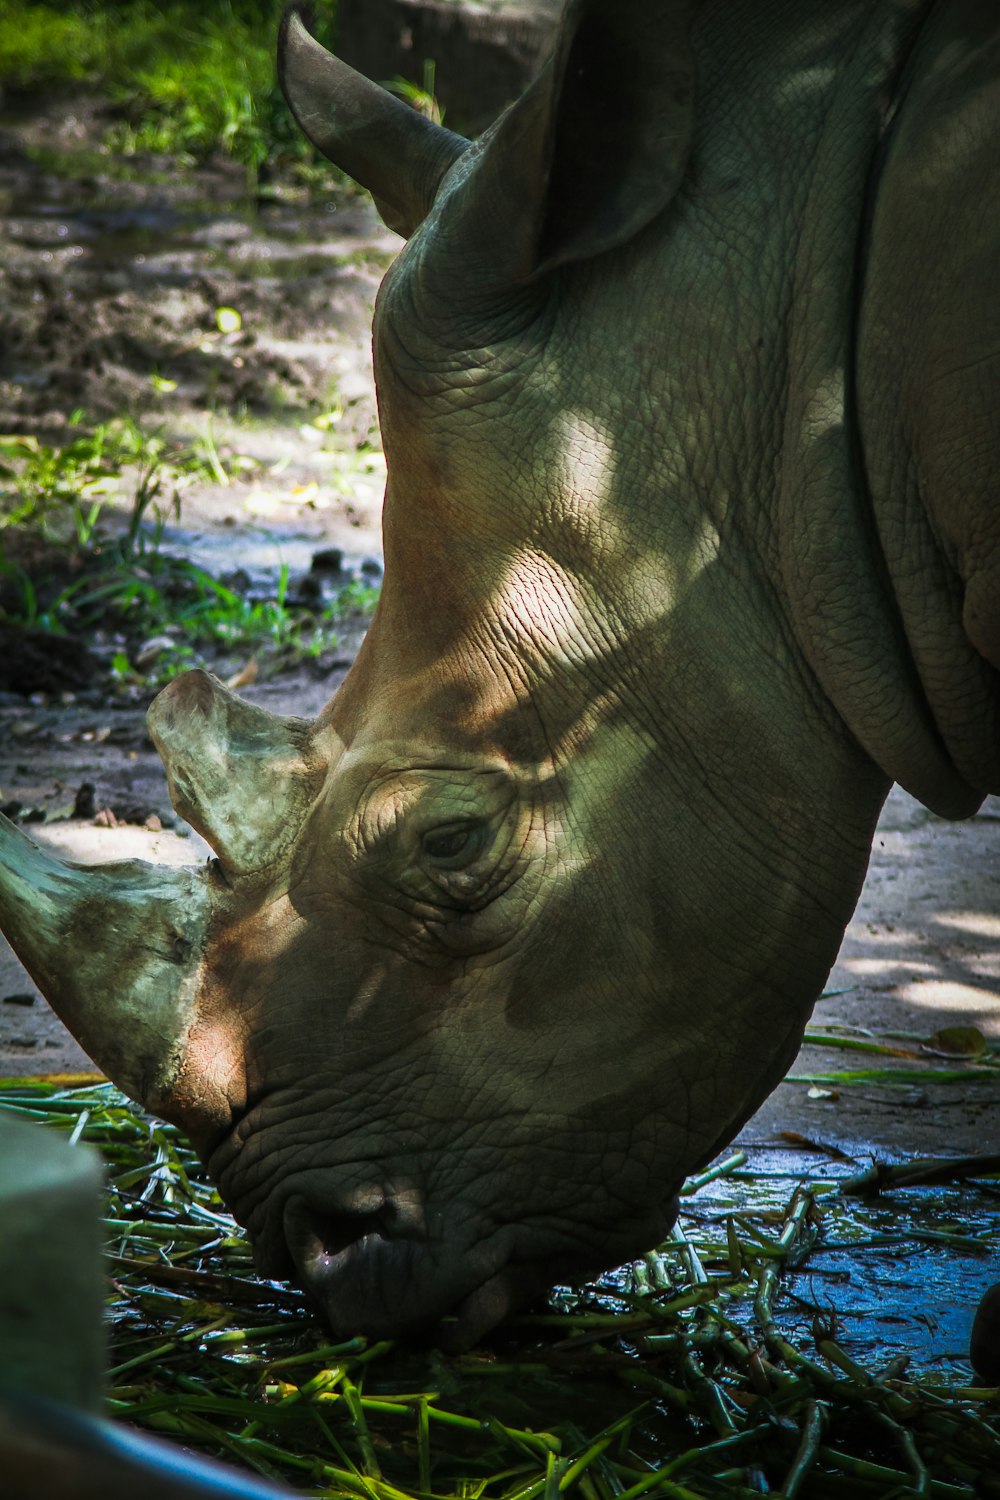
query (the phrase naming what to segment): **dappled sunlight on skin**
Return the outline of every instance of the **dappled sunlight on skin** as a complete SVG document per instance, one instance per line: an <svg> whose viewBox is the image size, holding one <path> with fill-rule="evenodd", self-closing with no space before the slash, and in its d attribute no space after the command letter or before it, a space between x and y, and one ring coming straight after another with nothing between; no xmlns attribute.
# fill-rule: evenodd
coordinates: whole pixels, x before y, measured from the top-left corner
<svg viewBox="0 0 1000 1500"><path fill-rule="evenodd" d="M791 72L781 80L780 93L782 97L791 100L798 97L808 99L815 95L822 95L827 92L836 75L836 70L828 65L801 68Z"/></svg>
<svg viewBox="0 0 1000 1500"><path fill-rule="evenodd" d="M819 440L829 433L843 428L845 411L844 370L840 366L817 378L809 398L804 404L802 423L803 431L811 441Z"/></svg>
<svg viewBox="0 0 1000 1500"><path fill-rule="evenodd" d="M640 484L651 510L670 516L674 546L645 545L642 526L636 527L636 468L643 469L643 459L626 445L627 414L616 412L613 426L583 407L552 412L546 444L536 462L543 502L531 526L533 544L505 556L485 610L488 619L496 620L533 687L532 694L552 735L569 744L573 738L565 723L551 724L553 705L563 699L562 713L574 714L573 699L590 706L580 709L580 720L593 719L593 707L606 693L609 713L617 709L624 661L631 659L633 671L641 660L652 679L659 663L646 660L636 644L643 633L647 646L659 626L662 652L669 639L665 626L701 573L719 558L720 538L715 524L685 497L679 476L664 489L663 475L652 481L646 469ZM558 363L537 377L549 397L560 385ZM549 682L559 685L558 695L549 690Z"/></svg>
<svg viewBox="0 0 1000 1500"><path fill-rule="evenodd" d="M557 414L553 427L553 443L552 468L557 474L561 468L561 482L555 490L575 513L576 521L585 523L585 512L602 510L604 499L609 497L618 467L614 441L603 421L593 413L568 411ZM545 490L552 486L552 473L539 476Z"/></svg>

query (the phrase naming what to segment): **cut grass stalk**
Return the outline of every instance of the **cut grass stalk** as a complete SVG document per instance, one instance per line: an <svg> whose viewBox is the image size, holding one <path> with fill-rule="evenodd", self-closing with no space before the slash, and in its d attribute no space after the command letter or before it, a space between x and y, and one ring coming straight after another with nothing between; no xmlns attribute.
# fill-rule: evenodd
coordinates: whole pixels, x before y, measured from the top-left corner
<svg viewBox="0 0 1000 1500"><path fill-rule="evenodd" d="M382 1479L382 1471L375 1452L365 1415L364 1406L359 1390L345 1373L341 1377L341 1394L350 1414L362 1460L363 1471L367 1478Z"/></svg>
<svg viewBox="0 0 1000 1500"><path fill-rule="evenodd" d="M1000 1069L997 1065L985 1066L981 1064L964 1068L940 1068L930 1064L924 1069L865 1069L786 1075L786 1082L826 1085L850 1086L864 1084L899 1087L917 1085L996 1081Z"/></svg>
<svg viewBox="0 0 1000 1500"><path fill-rule="evenodd" d="M840 1193L860 1195L880 1193L891 1189L909 1187L937 1186L968 1179L1000 1175L1000 1155L986 1154L953 1158L925 1158L894 1164L876 1162L863 1173L841 1181L839 1187Z"/></svg>
<svg viewBox="0 0 1000 1500"><path fill-rule="evenodd" d="M109 1087L91 1085L75 1094L48 1085L0 1090L0 1100L79 1140L98 1143L115 1166L109 1201L109 1230L126 1252L112 1258L113 1411L137 1423L182 1438L308 1492L387 1500L535 1500L549 1489L560 1500L620 1500L627 1495L706 1500L753 1493L753 1474L781 1477L799 1500L923 1493L949 1500L989 1490L1000 1463L1000 1406L961 1371L951 1390L940 1376L906 1379L899 1363L872 1362L830 1335L813 1358L787 1330L791 1268L808 1269L817 1233L816 1199L851 1251L850 1226L864 1226L859 1245L871 1239L869 1215L829 1179L801 1186L776 1210L768 1178L739 1168L743 1209L726 1211L724 1236L713 1215L688 1219L629 1291L614 1276L541 1314L509 1320L499 1360L488 1350L455 1359L359 1339L330 1342L304 1313L299 1292L249 1279L248 1252L179 1133L151 1125ZM913 1176L890 1178L884 1188L921 1186L902 1197L899 1241L923 1234L940 1256L982 1247L987 1235L958 1235L922 1217L925 1200L978 1189L942 1188ZM816 1444L816 1412L828 1412L827 1438ZM653 1271L668 1267L670 1290L657 1285ZM744 1330L756 1313L761 1347Z"/></svg>
<svg viewBox="0 0 1000 1500"><path fill-rule="evenodd" d="M815 1399L809 1401L806 1407L801 1440L794 1459L780 1490L783 1500L794 1500L818 1457L824 1422L822 1409Z"/></svg>

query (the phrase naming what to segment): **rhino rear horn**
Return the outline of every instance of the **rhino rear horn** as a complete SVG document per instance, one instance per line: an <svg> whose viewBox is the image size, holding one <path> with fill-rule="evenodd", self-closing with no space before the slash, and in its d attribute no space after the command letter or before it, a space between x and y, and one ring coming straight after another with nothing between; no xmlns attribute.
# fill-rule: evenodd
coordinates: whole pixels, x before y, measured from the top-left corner
<svg viewBox="0 0 1000 1500"><path fill-rule="evenodd" d="M205 671L193 670L174 679L155 699L147 715L148 730L163 760L174 808L212 846L225 872L242 875L258 873L277 863L293 844L305 816L322 785L328 767L313 745L313 726L309 720L276 715L238 698Z"/></svg>
<svg viewBox="0 0 1000 1500"><path fill-rule="evenodd" d="M696 65L689 34L697 0L613 0L569 0L553 55L530 87L470 149L465 166L442 197L437 231L421 262L421 284L426 304L453 327L464 316L466 341L485 344L509 326L511 301L559 266L588 259L627 243L673 201L687 172L694 132Z"/></svg>
<svg viewBox="0 0 1000 1500"><path fill-rule="evenodd" d="M291 6L283 18L278 45L278 76L286 101L300 128L321 153L371 192L385 224L407 238L427 216L443 176L469 145L463 138L425 118L331 54L310 35L297 8Z"/></svg>

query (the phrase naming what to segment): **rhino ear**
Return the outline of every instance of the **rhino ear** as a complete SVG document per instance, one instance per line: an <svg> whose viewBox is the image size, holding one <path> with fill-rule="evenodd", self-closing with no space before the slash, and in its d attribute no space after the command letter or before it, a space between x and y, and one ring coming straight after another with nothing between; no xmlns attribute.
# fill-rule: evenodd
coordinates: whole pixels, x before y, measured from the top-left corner
<svg viewBox="0 0 1000 1500"><path fill-rule="evenodd" d="M440 182L452 163L467 149L468 141L428 120L325 50L310 34L296 6L285 11L278 40L278 76L288 106L305 135L329 159L370 191L386 225L406 238L420 225L433 203Z"/></svg>
<svg viewBox="0 0 1000 1500"><path fill-rule="evenodd" d="M476 162L444 207L441 223L448 259L453 249L480 265L493 266L506 283L532 279L563 263L589 258L629 240L672 200L683 178L691 148L696 66L688 35L696 0L569 0L553 56L528 91L499 120L475 148Z"/></svg>

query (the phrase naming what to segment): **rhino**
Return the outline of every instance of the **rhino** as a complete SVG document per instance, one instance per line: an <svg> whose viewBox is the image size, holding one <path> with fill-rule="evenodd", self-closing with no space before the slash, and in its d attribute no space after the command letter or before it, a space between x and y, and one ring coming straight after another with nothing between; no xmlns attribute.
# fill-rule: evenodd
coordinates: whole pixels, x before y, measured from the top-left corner
<svg viewBox="0 0 1000 1500"><path fill-rule="evenodd" d="M383 280L374 315L374 359L387 466L384 591L361 651L340 689L315 721L266 714L196 670L165 687L148 715L177 810L215 850L205 868L177 872L135 862L84 869L54 859L3 824L2 924L38 984L96 1062L130 1095L188 1132L270 1277L298 1279L337 1333L426 1337L461 1350L544 1289L628 1260L664 1239L683 1180L729 1141L790 1064L858 897L881 804L894 780L943 817L968 817L1000 783L1000 312L995 271L1000 243L1000 18L986 0L569 0L551 59L525 94L475 143L418 115L323 50L293 9L282 27L279 71L292 112L315 145L367 188L405 245Z"/></svg>

